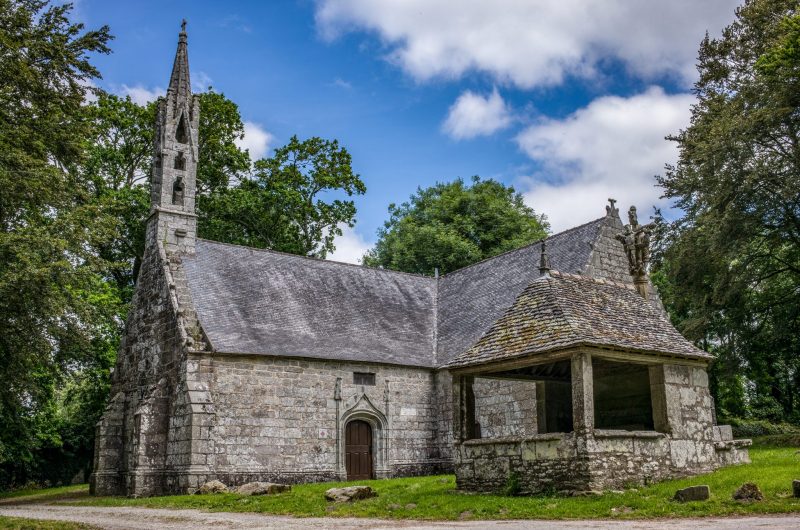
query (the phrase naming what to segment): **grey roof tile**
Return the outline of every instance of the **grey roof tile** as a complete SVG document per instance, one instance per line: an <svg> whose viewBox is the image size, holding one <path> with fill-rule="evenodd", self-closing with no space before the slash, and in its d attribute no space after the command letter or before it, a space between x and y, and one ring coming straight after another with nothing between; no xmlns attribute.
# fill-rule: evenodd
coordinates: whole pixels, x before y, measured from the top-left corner
<svg viewBox="0 0 800 530"><path fill-rule="evenodd" d="M449 366L454 367L474 366L579 346L592 346L612 348L619 350L663 354L691 359L711 359L709 354L697 348L678 333L661 311L638 294L633 285L613 281L551 271L550 276L541 276L528 285L505 312L473 346L456 356Z"/></svg>
<svg viewBox="0 0 800 530"><path fill-rule="evenodd" d="M214 350L232 353L273 355L388 363L413 366L440 367L456 359L464 361L467 349L473 353L479 344L487 348L487 338L522 293L538 278L541 241L447 274L437 281L433 278L206 241L198 239L195 255L182 256L182 264L198 319ZM605 217L546 238L552 268L565 272L609 277L615 275L624 256L608 232L615 220ZM538 338L554 347L563 344L566 321L554 319L563 307L551 307L543 320L529 319L529 330L542 328ZM592 313L600 330L606 330L619 341L616 313ZM663 312L653 321L654 333L668 333L679 344L689 344L666 321ZM602 260L614 262L614 266L602 267ZM594 295L588 292L586 302Z"/></svg>
<svg viewBox="0 0 800 530"><path fill-rule="evenodd" d="M419 366L433 366L435 280L431 278L207 241L197 240L196 255L182 257L192 298L201 324L214 350L233 353L260 354L378 362Z"/></svg>
<svg viewBox="0 0 800 530"><path fill-rule="evenodd" d="M539 274L538 268L541 251L541 241L486 260L446 275L440 281L438 296L438 363L444 365L475 343L481 336L512 304L517 297ZM582 273L589 262L593 245L606 221L605 217L546 238L551 267L567 272Z"/></svg>

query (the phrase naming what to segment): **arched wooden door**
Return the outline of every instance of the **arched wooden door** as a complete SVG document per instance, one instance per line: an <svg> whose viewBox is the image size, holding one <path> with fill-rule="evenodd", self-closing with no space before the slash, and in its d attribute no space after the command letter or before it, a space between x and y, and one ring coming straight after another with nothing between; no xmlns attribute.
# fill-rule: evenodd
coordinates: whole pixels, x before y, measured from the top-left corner
<svg viewBox="0 0 800 530"><path fill-rule="evenodd" d="M353 420L347 424L346 428L345 445L345 457L347 477L348 480L361 480L373 478L373 472L372 429L369 423L362 420Z"/></svg>

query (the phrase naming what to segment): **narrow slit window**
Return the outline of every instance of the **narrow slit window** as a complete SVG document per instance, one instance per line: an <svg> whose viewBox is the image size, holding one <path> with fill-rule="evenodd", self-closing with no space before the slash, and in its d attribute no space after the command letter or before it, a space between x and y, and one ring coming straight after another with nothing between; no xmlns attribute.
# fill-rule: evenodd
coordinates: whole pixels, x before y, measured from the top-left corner
<svg viewBox="0 0 800 530"><path fill-rule="evenodd" d="M353 372L353 381L355 385L375 386L375 373L357 372Z"/></svg>
<svg viewBox="0 0 800 530"><path fill-rule="evenodd" d="M179 170L185 170L186 166L186 160L182 152L179 152L175 158L174 163L174 169Z"/></svg>
<svg viewBox="0 0 800 530"><path fill-rule="evenodd" d="M175 136L176 141L183 144L188 144L188 127L187 127L185 114L182 114L179 121Z"/></svg>

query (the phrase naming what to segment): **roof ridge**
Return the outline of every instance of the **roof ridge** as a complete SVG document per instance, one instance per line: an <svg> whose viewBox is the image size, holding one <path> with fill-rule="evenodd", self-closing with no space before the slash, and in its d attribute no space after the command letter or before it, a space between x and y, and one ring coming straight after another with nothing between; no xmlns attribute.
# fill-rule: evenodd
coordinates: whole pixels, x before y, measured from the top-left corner
<svg viewBox="0 0 800 530"><path fill-rule="evenodd" d="M442 277L447 277L488 261L517 252L519 252L532 246L551 239L552 238L569 233L606 219L606 216L601 217L545 237L516 248L483 259L479 261L442 275Z"/></svg>
<svg viewBox="0 0 800 530"><path fill-rule="evenodd" d="M584 281L589 281L596 284L612 286L627 289L627 290L636 291L636 286L632 283L622 282L605 278L573 273L563 272L556 270L549 270L551 276L562 277L568 279L574 279Z"/></svg>
<svg viewBox="0 0 800 530"><path fill-rule="evenodd" d="M430 281L435 281L434 277L422 274L410 273L395 270L350 263L340 261L301 255L271 249L252 247L237 244L222 242L201 238L197 238L197 240L209 243L242 249L252 251L279 255L306 260L318 263L329 264L336 266L346 266L371 271L410 276L416 278L423 278Z"/></svg>

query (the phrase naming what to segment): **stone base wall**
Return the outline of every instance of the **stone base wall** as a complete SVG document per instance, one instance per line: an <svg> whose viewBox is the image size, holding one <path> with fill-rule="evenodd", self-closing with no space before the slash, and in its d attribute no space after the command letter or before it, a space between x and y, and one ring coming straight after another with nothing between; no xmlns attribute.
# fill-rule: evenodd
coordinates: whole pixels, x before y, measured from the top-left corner
<svg viewBox="0 0 800 530"><path fill-rule="evenodd" d="M573 433L538 435L534 437L491 440L469 440L457 446L455 468L458 488L471 491L502 492L514 475L519 482L521 494L535 494L543 492L571 493L575 491L621 489L650 484L658 481L709 472L723 465L748 462L747 455L739 440L736 447L728 447L714 451L714 444L710 445L713 456L708 462L677 466L672 457L678 444L683 452L691 445L693 454L704 454L708 449L706 442L672 440L666 435L653 432L597 432L593 435L578 437Z"/></svg>
<svg viewBox="0 0 800 530"><path fill-rule="evenodd" d="M457 487L464 490L486 492L503 492L514 475L521 488L519 493L526 495L548 492L561 492L587 489L589 475L586 459L579 457L576 436L570 434L546 434L524 439L490 440L470 440L463 443L457 448L457 460L455 467Z"/></svg>

